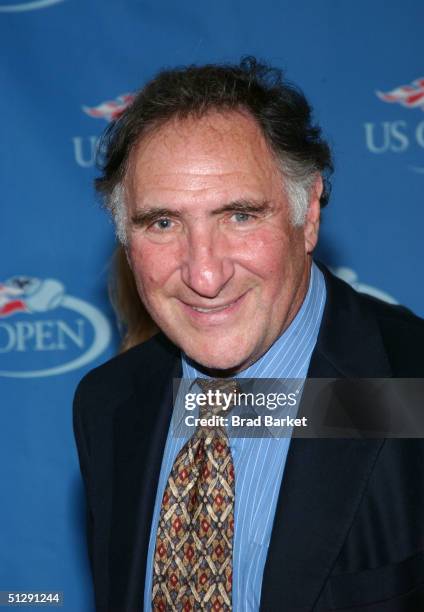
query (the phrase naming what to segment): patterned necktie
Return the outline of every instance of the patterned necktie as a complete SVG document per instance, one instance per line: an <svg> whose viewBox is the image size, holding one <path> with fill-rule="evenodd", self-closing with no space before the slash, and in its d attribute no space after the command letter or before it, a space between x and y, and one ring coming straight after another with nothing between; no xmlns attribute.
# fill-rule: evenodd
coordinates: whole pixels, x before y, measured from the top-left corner
<svg viewBox="0 0 424 612"><path fill-rule="evenodd" d="M158 527L154 560L152 602L153 610L158 611L176 610L181 611L204 610L220 612L232 611L232 554L233 546L235 482L233 461L225 427L199 427L179 452L171 470L163 497ZM216 393L239 393L239 387L235 380L197 379L197 383L204 393L213 392L215 401L220 396ZM224 415L222 406L214 402L200 408L199 418Z"/></svg>

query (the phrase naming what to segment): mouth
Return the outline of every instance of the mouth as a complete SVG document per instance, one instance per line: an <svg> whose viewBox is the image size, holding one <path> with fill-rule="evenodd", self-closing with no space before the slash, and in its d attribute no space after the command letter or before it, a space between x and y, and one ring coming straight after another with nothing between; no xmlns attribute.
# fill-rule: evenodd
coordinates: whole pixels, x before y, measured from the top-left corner
<svg viewBox="0 0 424 612"><path fill-rule="evenodd" d="M195 304L191 304L181 301L181 303L186 313L192 318L200 322L207 323L218 323L222 322L227 318L238 311L248 292L247 291L234 300L230 302L209 307L202 306Z"/></svg>

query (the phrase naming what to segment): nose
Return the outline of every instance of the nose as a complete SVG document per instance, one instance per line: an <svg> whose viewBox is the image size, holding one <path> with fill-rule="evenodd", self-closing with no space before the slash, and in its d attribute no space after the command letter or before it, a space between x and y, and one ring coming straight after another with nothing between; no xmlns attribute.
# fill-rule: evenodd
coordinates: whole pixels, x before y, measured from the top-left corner
<svg viewBox="0 0 424 612"><path fill-rule="evenodd" d="M224 236L220 235L218 231L211 231L210 227L203 227L191 231L186 238L186 246L181 271L183 282L192 290L203 297L214 298L218 295L234 274L234 264L231 258L230 246Z"/></svg>

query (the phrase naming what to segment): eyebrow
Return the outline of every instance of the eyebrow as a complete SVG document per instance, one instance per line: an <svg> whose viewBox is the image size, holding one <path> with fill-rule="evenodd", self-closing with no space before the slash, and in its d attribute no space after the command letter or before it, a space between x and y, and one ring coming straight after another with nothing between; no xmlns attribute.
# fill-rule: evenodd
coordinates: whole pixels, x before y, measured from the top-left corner
<svg viewBox="0 0 424 612"><path fill-rule="evenodd" d="M248 214L263 214L269 212L271 208L270 202L265 200L260 202L241 199L233 201L211 211L211 215L215 216L227 212L240 212ZM164 207L152 207L143 209L139 209L130 217L133 224L140 227L146 226L162 218L181 218L182 214L179 210L174 210Z"/></svg>
<svg viewBox="0 0 424 612"><path fill-rule="evenodd" d="M211 212L214 215L220 214L224 212L232 212L257 213L265 213L271 210L271 206L270 202L266 200L258 202L247 200L241 199L243 200L236 200L225 205Z"/></svg>
<svg viewBox="0 0 424 612"><path fill-rule="evenodd" d="M167 208L163 207L149 207L149 208L137 210L131 217L131 221L134 225L139 226L146 226L161 218L177 218L180 216L178 211L173 211Z"/></svg>

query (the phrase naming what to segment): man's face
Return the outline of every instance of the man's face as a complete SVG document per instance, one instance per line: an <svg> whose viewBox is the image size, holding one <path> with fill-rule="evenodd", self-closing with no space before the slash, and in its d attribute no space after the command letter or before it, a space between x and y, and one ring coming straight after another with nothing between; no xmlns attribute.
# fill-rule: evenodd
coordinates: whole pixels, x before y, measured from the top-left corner
<svg viewBox="0 0 424 612"><path fill-rule="evenodd" d="M124 186L129 219L127 252L141 298L158 327L194 361L211 370L241 371L262 356L294 317L306 293L312 252L317 239L321 182L318 178L311 197L308 217L304 227L293 227L290 222L289 204L283 188L283 177L255 121L243 112L213 112L200 119L192 118L170 122L143 138L131 154Z"/></svg>

